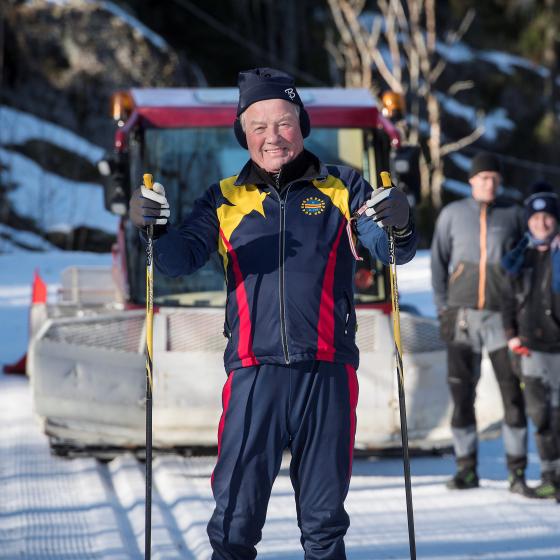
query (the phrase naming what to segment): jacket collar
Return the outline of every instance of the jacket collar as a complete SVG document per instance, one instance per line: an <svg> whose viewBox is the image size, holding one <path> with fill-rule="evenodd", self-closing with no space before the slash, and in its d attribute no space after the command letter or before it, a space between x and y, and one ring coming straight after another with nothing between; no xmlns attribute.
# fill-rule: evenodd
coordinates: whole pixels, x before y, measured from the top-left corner
<svg viewBox="0 0 560 560"><path fill-rule="evenodd" d="M281 169L279 177L281 188L287 184L298 181L325 180L329 173L327 167L312 153L304 149L295 159L284 165ZM276 188L274 176L268 173L250 159L244 166L240 172L234 184L238 186L246 184L267 185Z"/></svg>

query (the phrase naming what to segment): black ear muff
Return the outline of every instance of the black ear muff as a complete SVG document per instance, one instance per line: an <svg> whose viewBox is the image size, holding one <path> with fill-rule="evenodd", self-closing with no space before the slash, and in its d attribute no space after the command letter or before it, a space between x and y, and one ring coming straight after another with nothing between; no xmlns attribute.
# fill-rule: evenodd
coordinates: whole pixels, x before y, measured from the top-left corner
<svg viewBox="0 0 560 560"><path fill-rule="evenodd" d="M300 112L299 118L300 122L300 127L303 138L309 137L310 131L310 121L309 116L305 108L301 107Z"/></svg>
<svg viewBox="0 0 560 560"><path fill-rule="evenodd" d="M238 142L243 148L247 149L248 147L245 133L242 128L241 122L239 117L237 117L234 122L234 126L233 127L235 136Z"/></svg>

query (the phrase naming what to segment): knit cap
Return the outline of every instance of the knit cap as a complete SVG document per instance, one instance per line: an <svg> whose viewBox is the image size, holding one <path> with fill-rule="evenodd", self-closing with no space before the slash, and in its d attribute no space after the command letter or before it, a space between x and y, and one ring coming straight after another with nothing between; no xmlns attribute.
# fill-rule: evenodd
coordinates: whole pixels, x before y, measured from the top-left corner
<svg viewBox="0 0 560 560"><path fill-rule="evenodd" d="M532 215L538 212L545 212L552 215L558 220L560 220L560 207L558 195L554 192L554 188L550 184L543 181L539 181L533 185L531 189L532 193L524 202L526 219L528 220Z"/></svg>
<svg viewBox="0 0 560 560"><path fill-rule="evenodd" d="M281 71L270 68L256 68L250 70L239 72L238 77L239 95L239 99L237 111L237 116L244 112L250 105L258 101L272 99L283 99L299 106L303 108L303 103L295 87L294 79L289 75Z"/></svg>
<svg viewBox="0 0 560 560"><path fill-rule="evenodd" d="M493 154L485 152L480 152L472 159L469 174L469 179L481 172L487 171L491 171L501 173L501 169L500 160Z"/></svg>

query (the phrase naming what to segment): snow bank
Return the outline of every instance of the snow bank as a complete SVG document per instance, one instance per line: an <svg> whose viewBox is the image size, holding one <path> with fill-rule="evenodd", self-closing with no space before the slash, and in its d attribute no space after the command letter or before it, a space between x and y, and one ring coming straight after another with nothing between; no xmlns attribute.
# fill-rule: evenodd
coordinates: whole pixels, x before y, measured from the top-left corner
<svg viewBox="0 0 560 560"><path fill-rule="evenodd" d="M0 145L17 144L23 144L30 140L41 140L55 145L70 152L75 153L95 164L101 159L104 153L103 148L91 143L78 135L62 127L30 114L5 106L0 105L0 141Z"/></svg>
<svg viewBox="0 0 560 560"><path fill-rule="evenodd" d="M7 197L15 211L20 215L32 218L44 232L69 231L81 225L102 230L109 233L116 233L118 218L104 209L103 188L97 184L72 181L44 170L32 160L20 154L0 148L0 162L7 168L0 171L0 177L5 184L16 183L16 188L8 193Z"/></svg>

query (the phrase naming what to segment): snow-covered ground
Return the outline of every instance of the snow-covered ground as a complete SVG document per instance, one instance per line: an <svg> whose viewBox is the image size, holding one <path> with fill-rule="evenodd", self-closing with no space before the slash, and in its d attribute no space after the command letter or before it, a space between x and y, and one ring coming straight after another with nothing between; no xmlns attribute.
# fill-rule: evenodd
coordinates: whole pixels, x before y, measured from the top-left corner
<svg viewBox="0 0 560 560"><path fill-rule="evenodd" d="M25 377L0 375L0 559L134 559L143 557L144 527L144 489L143 466L127 454L106 464L87 458L69 460L51 457L46 439L33 413L28 381ZM418 558L429 560L482 560L560 559L560 507L555 502L530 500L508 493L502 445L500 439L482 442L480 452L481 488L466 492L446 491L443 482L454 470L453 457L414 457L411 468ZM213 505L209 480L214 458L186 458L163 455L154 461L153 558L207 560L211 557L204 530ZM400 559L409 558L405 500L401 460L392 458L356 459L347 506L352 524L346 540L349 560ZM61 268L77 264L110 264L110 256L56 251L33 253L18 251L0 255L0 364L17 360L26 348L27 309L33 272L36 267L51 286L49 294L53 296ZM273 560L302 559L293 496L286 464L275 484L258 557ZM422 251L411 264L399 268L401 303L415 305L425 314L434 315L429 285L429 255ZM532 437L528 478L535 484L539 473Z"/></svg>

